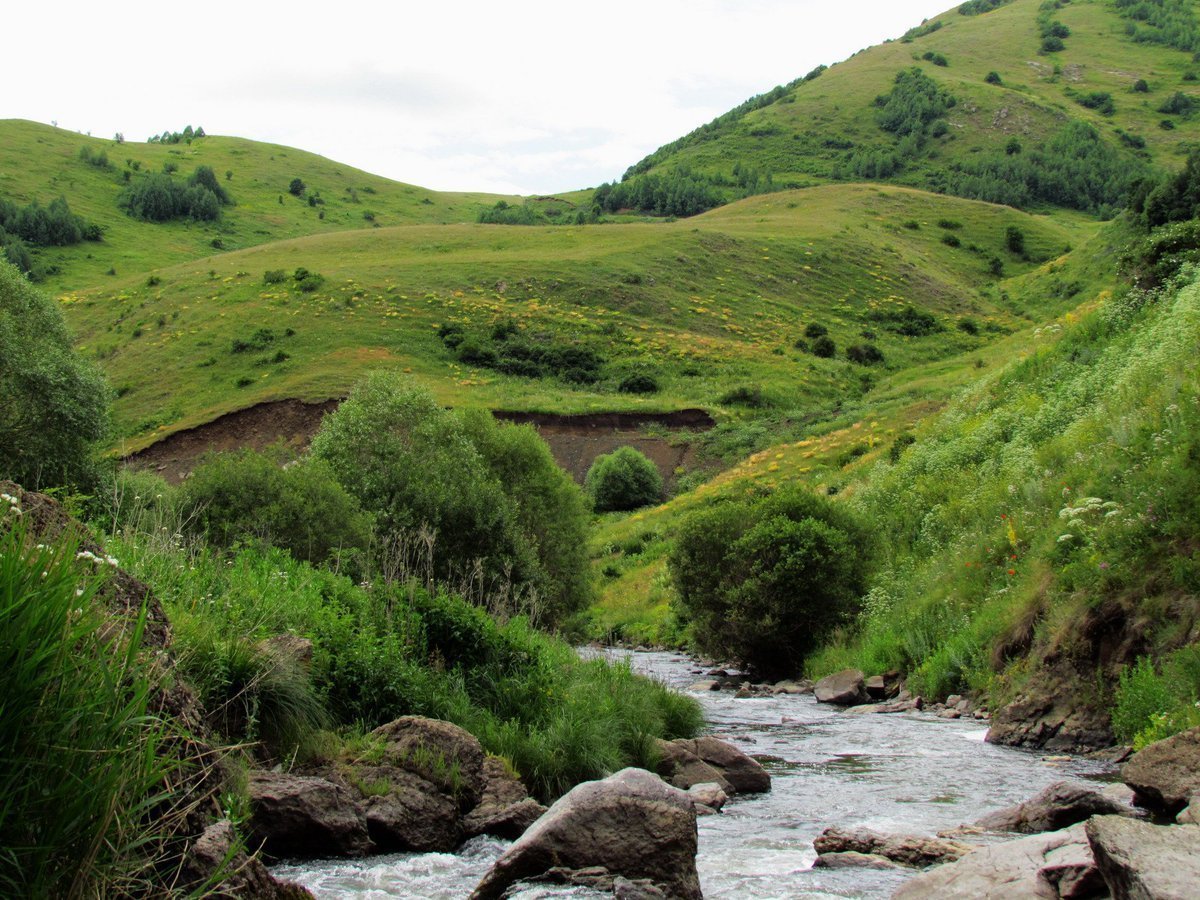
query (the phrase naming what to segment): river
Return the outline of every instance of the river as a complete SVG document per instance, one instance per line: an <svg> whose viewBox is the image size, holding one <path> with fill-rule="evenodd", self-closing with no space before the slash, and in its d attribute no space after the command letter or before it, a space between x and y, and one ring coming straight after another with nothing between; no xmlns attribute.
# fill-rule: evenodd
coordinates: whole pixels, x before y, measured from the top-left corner
<svg viewBox="0 0 1200 900"><path fill-rule="evenodd" d="M929 714L848 714L802 694L736 700L730 692L698 693L710 730L760 759L773 777L770 793L734 798L720 815L700 817L698 867L705 898L712 900L795 900L811 898L887 898L908 874L866 869L810 869L815 856L812 841L827 825L863 825L880 830L929 834L972 821L987 813L1030 797L1049 783L1068 777L1106 780L1112 767L1087 760L1048 757L985 743L986 725L973 719L945 720ZM402 854L276 866L274 874L305 884L317 898L408 898L412 900L459 900L467 896L508 842L482 836L469 842L455 854ZM623 653L637 670L682 689L697 680L694 661L670 652ZM603 896L583 889L531 887L515 895L523 899Z"/></svg>

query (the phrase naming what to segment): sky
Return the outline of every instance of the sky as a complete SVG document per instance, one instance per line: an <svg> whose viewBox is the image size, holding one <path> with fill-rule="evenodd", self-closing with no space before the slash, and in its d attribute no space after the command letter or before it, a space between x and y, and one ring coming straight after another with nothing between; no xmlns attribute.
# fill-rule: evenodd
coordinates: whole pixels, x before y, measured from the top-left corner
<svg viewBox="0 0 1200 900"><path fill-rule="evenodd" d="M136 140L191 124L210 132L299 147L389 178L435 189L525 194L561 192L617 179L631 163L749 98L902 32L955 4L947 0L633 0L485 3L450 0L423 2L243 2L86 4L70 2L13 4L4 13L4 52L9 89L0 94L0 117L29 119L97 136Z"/></svg>

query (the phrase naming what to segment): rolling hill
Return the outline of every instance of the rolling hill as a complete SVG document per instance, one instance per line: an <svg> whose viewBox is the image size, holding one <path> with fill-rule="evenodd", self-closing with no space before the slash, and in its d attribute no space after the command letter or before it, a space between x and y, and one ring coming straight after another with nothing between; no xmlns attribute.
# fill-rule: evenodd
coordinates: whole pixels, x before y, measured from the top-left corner
<svg viewBox="0 0 1200 900"><path fill-rule="evenodd" d="M765 93L653 153L631 167L625 178L687 172L714 183L720 196L836 180L887 180L1033 208L1069 206L1104 211L1120 204L1111 190L1100 203L1079 185L1107 167L1115 181L1146 166L1179 168L1186 143L1200 137L1200 122L1190 112L1200 101L1192 44L1162 36L1125 3L1101 0L1013 0L1007 3L963 4L919 25L900 39L866 49L846 60ZM1088 169L1072 171L1054 191L1034 175L1029 193L1013 192L1012 167L1033 153L1046 153L1055 167L1067 167L1086 141L1073 131L1058 152L1048 148L1073 124L1096 141ZM930 108L928 96L883 108L881 101L895 92L897 76L916 67L922 84L950 101L945 109ZM1193 4L1169 1L1148 6L1166 9L1190 22L1191 41L1197 35ZM1062 35L1060 50L1045 50L1049 30ZM961 10L990 8L987 12L967 16Z"/></svg>
<svg viewBox="0 0 1200 900"><path fill-rule="evenodd" d="M37 250L39 263L53 268L45 282L51 290L82 290L118 276L131 275L225 252L294 237L399 224L474 222L480 210L503 198L494 195L438 192L385 179L301 150L233 137L208 136L174 144L105 140L22 120L0 120L0 198L22 206L35 201L44 206L62 196L75 214L102 229L102 240ZM140 177L174 167L174 177L182 181L201 165L211 168L233 201L215 222L147 222L131 217L119 205L120 196ZM288 190L296 177L306 185L299 197Z"/></svg>
<svg viewBox="0 0 1200 900"><path fill-rule="evenodd" d="M339 397L369 368L392 364L415 372L449 405L560 412L706 407L736 418L836 406L882 375L977 349L1065 302L1061 296L1023 298L996 290L998 282L1050 265L1097 228L1083 216L1052 218L902 188L844 185L752 198L686 221L605 226L524 228L481 225L412 225L294 238L132 276L116 276L103 286L61 295L69 322L84 350L102 363L118 392L115 415L127 449L136 449L167 433L264 400ZM622 393L621 382L635 374L649 375L660 389L653 393ZM804 331L815 324L827 328L833 355L823 358ZM558 366L544 355L564 346L584 355L584 363ZM875 347L883 358L851 362L845 354L849 346ZM1013 228L1025 239L1020 254L1006 244Z"/></svg>

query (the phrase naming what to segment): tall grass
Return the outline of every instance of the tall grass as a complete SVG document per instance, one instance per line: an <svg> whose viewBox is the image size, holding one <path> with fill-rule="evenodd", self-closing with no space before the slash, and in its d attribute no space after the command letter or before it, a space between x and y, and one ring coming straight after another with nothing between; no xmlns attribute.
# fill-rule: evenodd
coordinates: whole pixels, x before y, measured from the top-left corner
<svg viewBox="0 0 1200 900"><path fill-rule="evenodd" d="M175 835L183 814L171 784L183 762L168 749L173 727L152 712L153 678L139 651L146 610L121 633L116 633L101 607L106 565L76 558L77 546L70 540L38 545L23 522L7 528L0 522L0 894L11 897L73 897L150 893L177 850Z"/></svg>

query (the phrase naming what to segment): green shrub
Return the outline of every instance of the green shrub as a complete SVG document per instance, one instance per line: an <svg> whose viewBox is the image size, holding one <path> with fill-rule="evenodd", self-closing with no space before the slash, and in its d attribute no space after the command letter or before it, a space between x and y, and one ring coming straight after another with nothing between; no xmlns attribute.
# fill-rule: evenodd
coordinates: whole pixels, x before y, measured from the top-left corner
<svg viewBox="0 0 1200 900"><path fill-rule="evenodd" d="M599 456L588 471L585 481L586 488L593 500L594 508L599 512L630 510L658 502L662 499L663 485L661 476L655 464L633 447L621 447L612 453Z"/></svg>
<svg viewBox="0 0 1200 900"><path fill-rule="evenodd" d="M329 467L319 460L306 459L284 468L278 454L271 456L247 449L209 456L194 471L181 488L181 501L195 512L188 527L215 546L222 547L258 540L291 552L294 557L316 563L325 562L341 552L366 549L370 534L370 521L352 497L338 483Z"/></svg>
<svg viewBox="0 0 1200 900"><path fill-rule="evenodd" d="M1133 84L1131 90L1136 93L1149 93L1149 88L1148 83L1143 79L1138 78Z"/></svg>
<svg viewBox="0 0 1200 900"><path fill-rule="evenodd" d="M832 358L836 353L836 345L832 338L827 335L823 335L813 340L810 346L810 350L813 355L822 358Z"/></svg>
<svg viewBox="0 0 1200 900"><path fill-rule="evenodd" d="M958 236L951 233L946 233L941 236L941 242L949 247L956 248L961 246L961 241Z"/></svg>
<svg viewBox="0 0 1200 900"><path fill-rule="evenodd" d="M1075 97L1076 102L1086 108L1093 109L1107 116L1112 116L1115 112L1115 105L1111 93L1095 91L1080 95Z"/></svg>
<svg viewBox="0 0 1200 900"><path fill-rule="evenodd" d="M33 288L14 267L0 260L0 477L17 481L29 490L60 485L89 491L97 485L100 472L96 447L108 430L109 390L100 372L74 352L58 305Z"/></svg>
<svg viewBox="0 0 1200 900"><path fill-rule="evenodd" d="M998 72L994 71L989 71L985 77L985 82L989 84L998 85L1002 84L1002 79Z"/></svg>
<svg viewBox="0 0 1200 900"><path fill-rule="evenodd" d="M624 378L618 386L618 390L623 393L640 394L658 393L659 385L654 376L644 373L634 373Z"/></svg>
<svg viewBox="0 0 1200 900"><path fill-rule="evenodd" d="M881 351L874 344L868 343L863 345L853 345L846 348L846 356L850 361L860 365L872 365L884 362L884 357Z"/></svg>
<svg viewBox="0 0 1200 900"><path fill-rule="evenodd" d="M307 186L303 180L298 177L291 179L288 188L288 192L294 196L299 197L303 196L307 188Z"/></svg>
<svg viewBox="0 0 1200 900"><path fill-rule="evenodd" d="M819 323L811 323L805 327L804 336L811 339L822 337L828 334L827 327Z"/></svg>
<svg viewBox="0 0 1200 900"><path fill-rule="evenodd" d="M759 385L743 385L731 389L720 398L721 403L729 405L737 405L752 408L764 408L770 405L768 399Z"/></svg>
<svg viewBox="0 0 1200 900"><path fill-rule="evenodd" d="M871 549L867 531L843 509L822 497L799 489L788 489L764 498L724 502L688 515L681 524L668 563L682 608L691 621L691 630L699 650L726 658L742 659L767 676L792 675L799 671L805 657L832 630L846 623L855 611L857 598L864 590Z"/></svg>
<svg viewBox="0 0 1200 900"><path fill-rule="evenodd" d="M263 279L263 283L269 285L286 283L287 277L286 270L278 269L276 270L268 270L264 272Z"/></svg>
<svg viewBox="0 0 1200 900"><path fill-rule="evenodd" d="M383 540L404 540L427 530L435 535L430 563L436 577L472 593L473 601L498 603L509 612L534 612L524 607L530 588L566 607L586 600L578 592L579 573L567 564L568 552L543 565L538 546L546 540L527 517L546 514L563 504L546 522L561 525L562 536L574 540L579 532L561 524L575 515L578 508L540 440L528 430L493 429L493 424L448 412L412 381L394 373L376 373L360 383L334 413L327 415L312 445L312 454L330 464L337 478L376 520ZM523 491L529 494L529 506L522 512ZM554 610L543 611L552 619Z"/></svg>
<svg viewBox="0 0 1200 900"><path fill-rule="evenodd" d="M1005 234L1005 245L1009 252L1019 256L1025 254L1025 236L1023 232L1019 227L1010 225L1006 227Z"/></svg>
<svg viewBox="0 0 1200 900"><path fill-rule="evenodd" d="M1190 115L1196 105L1194 100L1189 95L1176 91L1163 101L1163 102L1157 109L1158 112L1170 115L1177 115L1186 116Z"/></svg>

